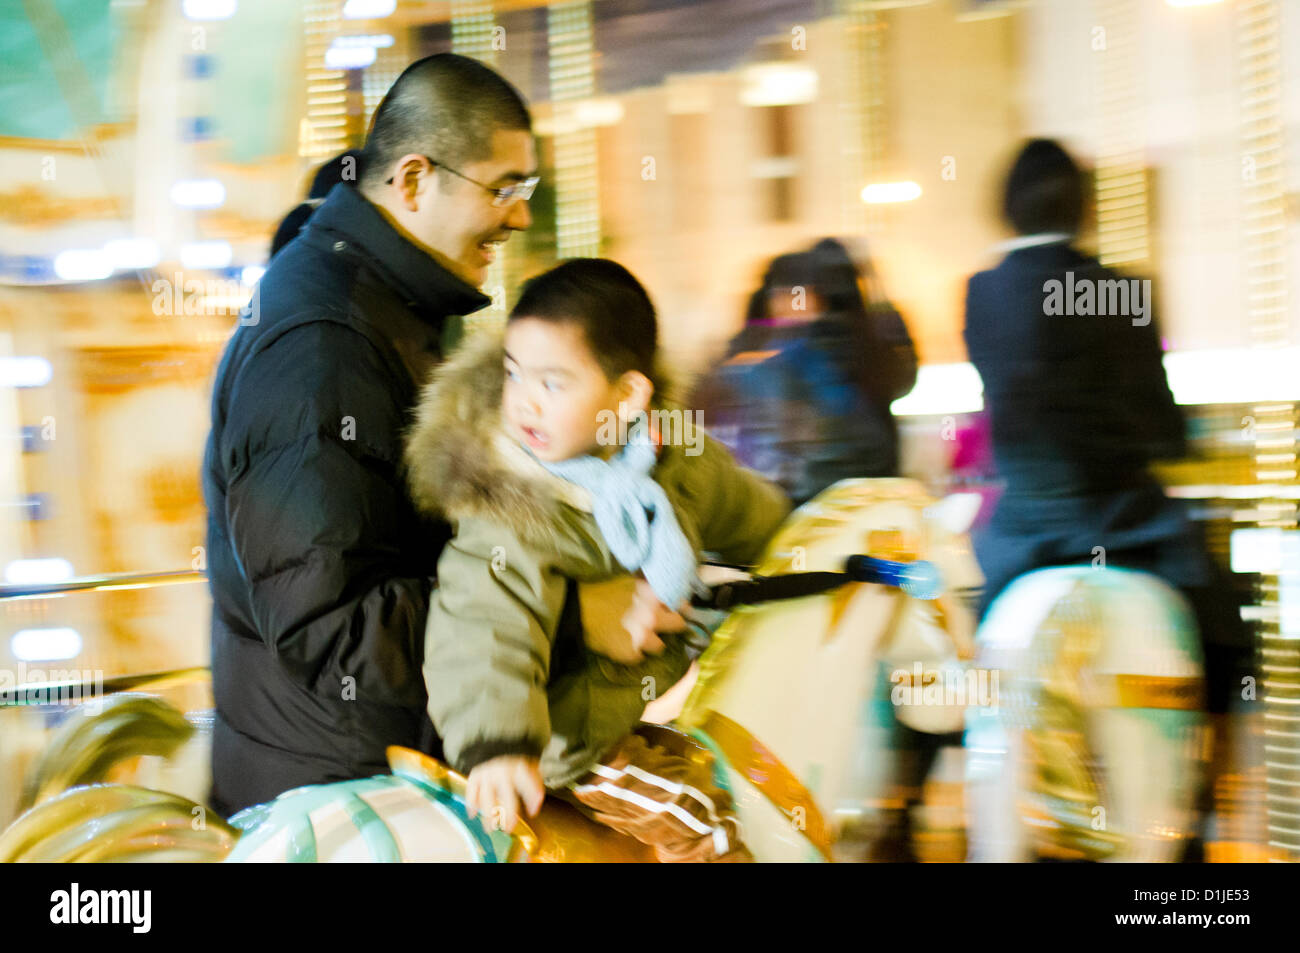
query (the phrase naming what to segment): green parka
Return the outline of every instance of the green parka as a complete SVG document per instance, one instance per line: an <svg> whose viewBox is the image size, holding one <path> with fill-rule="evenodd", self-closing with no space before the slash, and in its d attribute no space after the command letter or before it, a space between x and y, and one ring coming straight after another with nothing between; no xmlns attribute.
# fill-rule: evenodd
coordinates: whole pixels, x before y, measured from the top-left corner
<svg viewBox="0 0 1300 953"><path fill-rule="evenodd" d="M503 430L500 413L505 354L499 334L482 332L437 370L422 395L406 449L408 476L417 508L450 521L456 534L442 552L428 618L423 665L430 716L441 737L448 762L462 774L492 757L509 754L537 755L548 787L561 787L589 770L606 750L635 727L648 700L665 691L687 671L689 661L683 640L665 635L666 650L637 664L621 664L587 649L583 636L577 584L605 581L628 573L612 556L593 518L588 492L551 474ZM704 434L662 447L653 475L673 505L683 531L699 553L712 552L726 562L753 563L790 508L780 489L737 464L723 446Z"/></svg>

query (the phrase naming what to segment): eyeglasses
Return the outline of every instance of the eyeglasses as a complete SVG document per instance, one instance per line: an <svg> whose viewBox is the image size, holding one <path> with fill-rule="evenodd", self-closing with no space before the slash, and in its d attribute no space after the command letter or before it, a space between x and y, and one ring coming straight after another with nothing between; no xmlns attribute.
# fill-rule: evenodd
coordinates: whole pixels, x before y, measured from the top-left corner
<svg viewBox="0 0 1300 953"><path fill-rule="evenodd" d="M501 187L491 187L469 177L445 164L427 156L422 156L433 166L439 166L445 170L493 194L492 206L502 208L519 201L526 201L530 199L540 181L540 176L535 176ZM385 184L391 184L394 178L389 178Z"/></svg>

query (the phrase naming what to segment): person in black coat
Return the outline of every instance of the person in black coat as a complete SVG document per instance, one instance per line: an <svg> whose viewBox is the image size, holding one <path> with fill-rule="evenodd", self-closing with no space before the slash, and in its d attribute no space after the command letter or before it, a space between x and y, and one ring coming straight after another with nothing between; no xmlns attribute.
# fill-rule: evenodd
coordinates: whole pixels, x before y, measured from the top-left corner
<svg viewBox="0 0 1300 953"><path fill-rule="evenodd" d="M384 772L386 745L405 745L436 754L439 745L427 716L421 654L432 580L448 527L426 523L411 504L401 463L404 431L428 371L442 358L448 318L480 310L491 300L478 291L497 244L531 223L527 202L535 183L535 154L528 109L516 90L490 69L468 58L443 54L415 62L400 76L379 107L363 153L359 186L336 185L305 227L271 262L220 361L214 385L211 429L203 466L203 489L209 512L207 556L212 598L212 673L215 702L211 805L225 816L296 787Z"/></svg>
<svg viewBox="0 0 1300 953"><path fill-rule="evenodd" d="M319 167L314 176L307 198L288 213L278 226L270 246L269 257L273 258L281 249L297 236L312 214L322 203L334 186L344 182L355 185L361 154L361 150L347 150L334 157Z"/></svg>
<svg viewBox="0 0 1300 953"><path fill-rule="evenodd" d="M1071 157L1053 140L1033 140L1023 147L1005 183L1004 213L1020 236L998 266L969 279L964 333L970 359L980 374L991 419L993 461L1005 488L987 528L972 540L986 580L981 617L1006 586L1023 573L1050 566L1081 563L1150 571L1181 591L1194 611L1205 656L1208 711L1225 713L1249 652L1249 633L1197 526L1188 517L1182 502L1169 498L1148 468L1153 461L1186 454L1185 423L1167 384L1149 286L1107 268L1071 246L1085 211L1083 177ZM1117 280L1127 284L1127 308L1118 292Z"/></svg>

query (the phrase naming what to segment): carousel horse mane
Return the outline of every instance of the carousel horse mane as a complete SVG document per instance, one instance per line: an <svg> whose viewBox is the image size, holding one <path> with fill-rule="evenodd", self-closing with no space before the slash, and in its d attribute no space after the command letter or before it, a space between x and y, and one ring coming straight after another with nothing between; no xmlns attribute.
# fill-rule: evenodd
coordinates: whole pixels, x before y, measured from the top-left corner
<svg viewBox="0 0 1300 953"><path fill-rule="evenodd" d="M102 783L118 765L138 756L170 757L194 734L194 728L180 711L158 697L123 692L71 712L26 780L22 806L28 808L0 837L0 862L206 862L222 860L231 850L240 834L212 811L184 797L130 785Z"/></svg>

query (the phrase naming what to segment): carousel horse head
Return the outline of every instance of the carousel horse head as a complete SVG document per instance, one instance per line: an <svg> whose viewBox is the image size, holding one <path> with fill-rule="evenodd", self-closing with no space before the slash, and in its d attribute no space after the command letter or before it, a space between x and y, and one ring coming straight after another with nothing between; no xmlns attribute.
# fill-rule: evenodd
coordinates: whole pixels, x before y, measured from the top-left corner
<svg viewBox="0 0 1300 953"><path fill-rule="evenodd" d="M964 532L972 514L962 501L940 504L911 479L844 480L796 511L770 543L756 571L765 576L796 572L842 570L850 556L865 555L900 561L925 560L937 567L947 590L937 599L916 599L900 589L855 582L825 594L738 609L719 629L700 661L699 677L676 724L709 740L718 732L733 739L732 751L723 751L728 787L739 806L749 846L759 860L809 860L808 832L834 815L843 803L862 800L860 766L870 742L866 736L881 661L922 683L943 677L943 665L960 667L958 656L972 652L970 618L951 590L976 587L981 579ZM904 699L896 690L893 701L900 720L914 719L923 732L959 729L965 700L940 691L937 701L916 684ZM772 775L780 773L783 793L773 793ZM764 751L758 760L741 752Z"/></svg>

